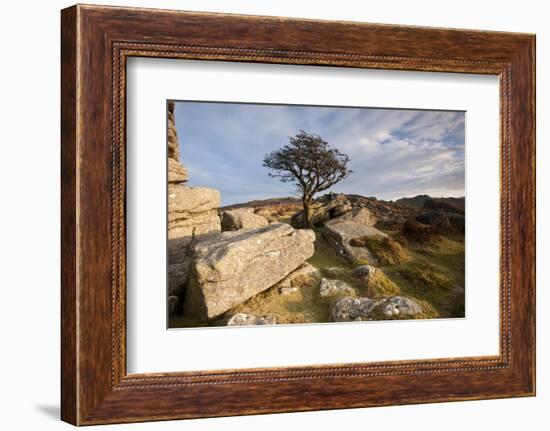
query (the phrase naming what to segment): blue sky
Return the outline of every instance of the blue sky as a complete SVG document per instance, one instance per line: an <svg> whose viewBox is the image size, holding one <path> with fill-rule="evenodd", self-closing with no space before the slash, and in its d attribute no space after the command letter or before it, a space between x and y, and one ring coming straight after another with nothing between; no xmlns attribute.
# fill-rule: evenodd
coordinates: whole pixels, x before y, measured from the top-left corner
<svg viewBox="0 0 550 431"><path fill-rule="evenodd" d="M261 166L264 156L286 144L289 136L293 136L300 130L319 135L331 145L348 155L353 173L346 179L332 187L329 191L359 194L389 200L420 194L436 196L465 196L465 112L406 110L370 108L352 108L286 105L241 104L206 102L176 102L175 113L182 161L189 171L189 185L212 187L221 191L223 206L258 199L299 195L294 185L282 183L268 176L268 169Z"/></svg>

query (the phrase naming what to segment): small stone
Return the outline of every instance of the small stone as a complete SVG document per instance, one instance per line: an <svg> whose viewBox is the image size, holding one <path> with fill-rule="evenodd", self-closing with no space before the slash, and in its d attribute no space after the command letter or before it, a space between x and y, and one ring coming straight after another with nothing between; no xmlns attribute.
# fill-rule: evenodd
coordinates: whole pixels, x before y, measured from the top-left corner
<svg viewBox="0 0 550 431"><path fill-rule="evenodd" d="M340 267L327 267L329 268L324 268L324 272L327 276L336 278L339 277L346 275L349 271L344 268Z"/></svg>
<svg viewBox="0 0 550 431"><path fill-rule="evenodd" d="M227 326L240 326L263 325L275 325L277 322L276 316L271 314L264 315L258 316L251 314L243 313L239 313L230 317L227 322Z"/></svg>
<svg viewBox="0 0 550 431"><path fill-rule="evenodd" d="M409 298L396 296L386 300L383 306L383 312L385 316L392 317L413 317L422 313L422 307L415 301Z"/></svg>
<svg viewBox="0 0 550 431"><path fill-rule="evenodd" d="M362 265L353 270L353 274L355 277L361 280L366 283L367 283L377 270L375 266L369 265Z"/></svg>
<svg viewBox="0 0 550 431"><path fill-rule="evenodd" d="M368 320L371 318L371 314L375 307L379 305L381 301L368 298L360 298L346 297L339 300L331 309L331 318L333 322L346 322Z"/></svg>
<svg viewBox="0 0 550 431"><path fill-rule="evenodd" d="M334 296L344 294L355 294L355 289L343 281L323 278L320 284L320 296L325 297Z"/></svg>
<svg viewBox="0 0 550 431"><path fill-rule="evenodd" d="M279 288L279 293L282 295L290 295L299 291L301 289L298 287L283 287Z"/></svg>

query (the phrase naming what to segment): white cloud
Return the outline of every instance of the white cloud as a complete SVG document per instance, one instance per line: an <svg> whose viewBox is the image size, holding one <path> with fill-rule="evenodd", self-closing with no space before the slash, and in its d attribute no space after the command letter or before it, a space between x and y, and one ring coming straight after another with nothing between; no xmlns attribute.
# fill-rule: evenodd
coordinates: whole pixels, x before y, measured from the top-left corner
<svg viewBox="0 0 550 431"><path fill-rule="evenodd" d="M267 176L267 170L260 166L263 156L287 143L289 137L301 129L319 134L332 145L350 156L353 174L334 187L334 191L362 194L387 199L423 193L450 196L464 195L464 113L457 112L285 106L197 103L180 103L176 109L176 120L180 137L182 157L190 172L191 183L219 188L224 196L224 204L247 200L246 196L257 198L283 196L293 193L294 189Z"/></svg>

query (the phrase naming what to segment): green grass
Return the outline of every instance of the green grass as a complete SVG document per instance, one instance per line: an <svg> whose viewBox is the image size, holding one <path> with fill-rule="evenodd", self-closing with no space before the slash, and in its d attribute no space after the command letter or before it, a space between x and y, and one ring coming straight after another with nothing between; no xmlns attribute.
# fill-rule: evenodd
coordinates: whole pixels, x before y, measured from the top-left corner
<svg viewBox="0 0 550 431"><path fill-rule="evenodd" d="M412 259L408 262L396 266L383 267L388 276L400 287L403 294L421 301L440 317L464 317L464 270L465 266L464 259L464 242L457 238L442 238L436 242L425 245L415 244L410 245Z"/></svg>

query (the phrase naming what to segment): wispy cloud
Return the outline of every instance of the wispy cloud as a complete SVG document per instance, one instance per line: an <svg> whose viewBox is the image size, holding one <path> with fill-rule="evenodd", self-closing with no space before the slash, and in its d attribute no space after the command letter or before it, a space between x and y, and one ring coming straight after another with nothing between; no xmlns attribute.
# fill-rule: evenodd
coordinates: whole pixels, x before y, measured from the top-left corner
<svg viewBox="0 0 550 431"><path fill-rule="evenodd" d="M224 205L255 199L293 195L297 192L292 185L281 183L267 175L267 170L260 165L265 155L287 143L289 136L293 136L300 129L320 135L332 145L350 156L353 174L331 189L336 192L354 193L386 199L391 199L425 193L437 196L464 196L464 131L464 112L379 109L375 108L345 108L189 102L177 102L176 119L183 163L189 168L190 184L218 188L221 192Z"/></svg>

